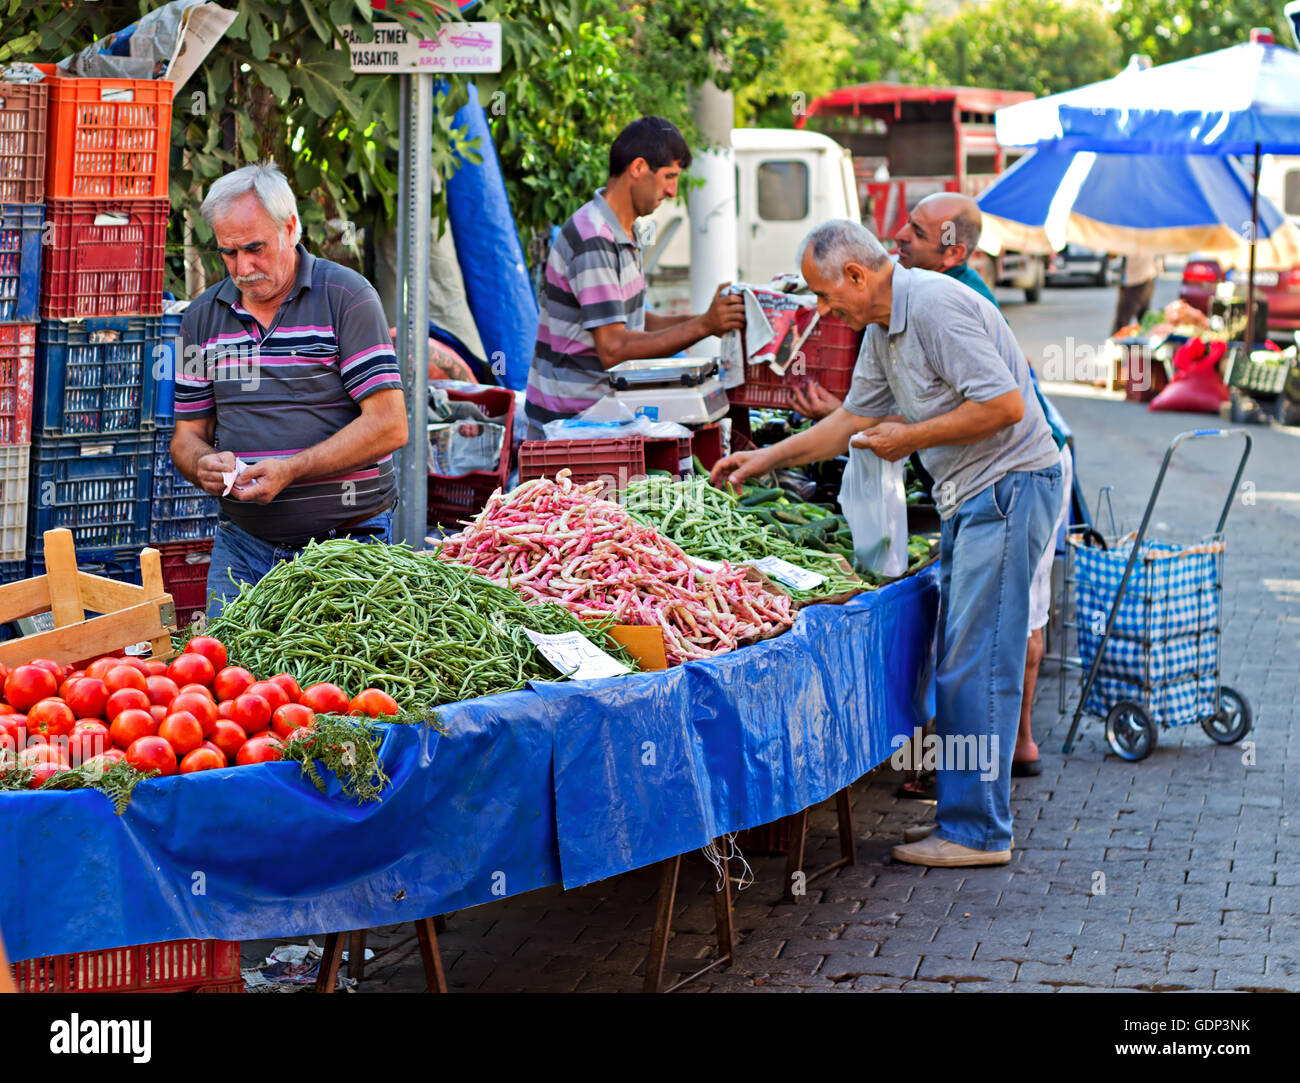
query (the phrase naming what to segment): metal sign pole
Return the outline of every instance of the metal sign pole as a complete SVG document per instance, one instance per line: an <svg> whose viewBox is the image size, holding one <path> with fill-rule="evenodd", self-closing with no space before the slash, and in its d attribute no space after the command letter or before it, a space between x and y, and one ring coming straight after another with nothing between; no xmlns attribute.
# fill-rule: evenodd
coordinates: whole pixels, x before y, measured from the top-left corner
<svg viewBox="0 0 1300 1083"><path fill-rule="evenodd" d="M398 341L403 370L408 422L408 444L395 455L399 496L393 533L396 540L422 549L427 532L427 409L428 353L428 272L430 228L433 75L429 74L401 75L402 100L400 146L397 297L398 301Z"/></svg>

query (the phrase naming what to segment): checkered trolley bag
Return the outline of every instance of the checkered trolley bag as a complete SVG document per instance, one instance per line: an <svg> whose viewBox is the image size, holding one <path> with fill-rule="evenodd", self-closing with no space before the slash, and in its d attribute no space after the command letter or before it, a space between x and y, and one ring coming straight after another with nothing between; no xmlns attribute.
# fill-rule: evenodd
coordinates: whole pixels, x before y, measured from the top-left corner
<svg viewBox="0 0 1300 1083"><path fill-rule="evenodd" d="M1075 624L1081 665L1086 675L1067 745L1072 741L1081 713L1106 719L1106 741L1117 755L1130 760L1143 759L1155 745L1157 730L1200 722L1210 737L1222 743L1235 743L1250 727L1250 707L1238 693L1219 684L1222 577L1225 548L1221 518L1218 532L1197 543L1184 545L1143 538L1170 455L1181 440L1198 434L1182 434L1169 449L1139 533L1108 544L1093 531L1068 536L1075 597Z"/></svg>

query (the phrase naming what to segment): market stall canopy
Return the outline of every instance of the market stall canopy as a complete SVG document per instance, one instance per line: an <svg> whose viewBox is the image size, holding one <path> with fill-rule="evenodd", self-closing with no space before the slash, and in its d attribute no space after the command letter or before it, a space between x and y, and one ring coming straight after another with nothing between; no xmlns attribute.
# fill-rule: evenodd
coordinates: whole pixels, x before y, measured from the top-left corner
<svg viewBox="0 0 1300 1083"><path fill-rule="evenodd" d="M1251 41L1203 55L1146 69L1129 68L1111 79L999 110L994 121L997 141L1005 146L1051 146L1056 150L1125 153L1240 155L1260 153L1300 154L1300 54L1276 44Z"/></svg>
<svg viewBox="0 0 1300 1083"><path fill-rule="evenodd" d="M995 254L1003 249L1038 254L1054 253L1070 242L1113 254L1131 256L1199 252L1216 255L1226 265L1244 267L1249 263L1252 214L1251 176L1232 158L1200 155L1130 155L1042 150L1026 155L978 198L984 219L981 247ZM1256 265L1278 270L1300 264L1300 231L1270 201L1259 199Z"/></svg>

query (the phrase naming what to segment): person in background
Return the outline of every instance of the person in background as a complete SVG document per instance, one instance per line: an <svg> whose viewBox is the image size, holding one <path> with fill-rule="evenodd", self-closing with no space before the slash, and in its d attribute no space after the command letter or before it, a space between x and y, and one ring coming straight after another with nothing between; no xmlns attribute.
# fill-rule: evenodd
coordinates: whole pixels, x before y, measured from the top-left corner
<svg viewBox="0 0 1300 1083"><path fill-rule="evenodd" d="M217 616L240 582L257 583L279 560L292 559L308 543L342 536L388 541L397 493L392 453L407 443L407 420L398 364L381 303L373 286L353 270L309 254L303 246L295 196L277 166L268 162L243 167L213 182L200 208L230 276L206 290L188 308L182 321L182 355L176 371L176 426L169 450L180 474L205 491L222 498L208 579L209 617ZM250 464L237 473L237 458Z"/></svg>
<svg viewBox="0 0 1300 1083"><path fill-rule="evenodd" d="M742 328L745 322L743 297L724 293L722 284L705 314L679 317L663 317L645 310L646 284L641 263L648 236L636 227L638 218L652 213L665 198L676 196L678 178L692 160L687 144L673 123L658 117L642 117L623 128L610 147L608 183L566 221L552 247L546 266L537 341L526 389L527 439L544 439L543 424L579 414L609 393L605 371L627 360L671 356L705 338Z"/></svg>
<svg viewBox="0 0 1300 1083"><path fill-rule="evenodd" d="M957 193L940 193L921 199L913 210L907 224L897 233L900 265L941 272L965 284L1001 310L983 278L969 266L968 259L977 246L982 229L982 214L975 200ZM1054 544L1044 553L1035 570L1030 593L1030 619L1020 720L1012 766L1013 776L1035 776L1041 772L1038 747L1032 736L1031 715L1038 674L1044 653L1044 630L1049 618L1052 569L1055 557ZM1051 422L1051 414L1034 379L1033 390L1046 417L1060 455L1064 481L1062 504L1058 517L1057 530L1069 513L1073 471L1072 457L1064 433ZM793 397L799 411L812 418L824 417L840 405L840 400L813 383L806 394L797 389ZM922 780L908 780L900 792L903 796L930 797L932 789Z"/></svg>
<svg viewBox="0 0 1300 1083"><path fill-rule="evenodd" d="M1118 299L1112 329L1112 335L1124 327L1139 323L1150 306L1160 267L1159 258L1148 255L1125 257L1123 272L1118 290Z"/></svg>
<svg viewBox="0 0 1300 1083"><path fill-rule="evenodd" d="M1048 545L1061 500L1062 481L1058 450L1032 388L1028 363L996 307L946 276L893 264L877 239L859 223L833 220L813 230L803 244L801 270L822 315L832 314L865 333L847 402L810 428L767 448L734 453L715 464L711 481L736 485L779 468L832 458L854 443L891 462L919 451L934 479L941 523L936 676L936 727L944 747L978 748L992 770L983 771L969 762L943 764L938 772L936 823L914 831L890 852L895 860L929 866L1005 865L1011 858L1010 772L1024 671L1031 575Z"/></svg>

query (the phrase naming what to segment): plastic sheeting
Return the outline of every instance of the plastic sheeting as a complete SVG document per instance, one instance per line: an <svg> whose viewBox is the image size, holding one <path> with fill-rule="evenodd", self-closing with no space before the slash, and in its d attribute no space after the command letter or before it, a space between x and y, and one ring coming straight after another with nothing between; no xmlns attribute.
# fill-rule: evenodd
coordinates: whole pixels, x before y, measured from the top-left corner
<svg viewBox="0 0 1300 1083"><path fill-rule="evenodd" d="M888 757L893 734L906 734L929 715L930 658L938 595L936 573L931 570L840 605L807 607L790 633L719 658L661 672L580 684L559 682L439 708L451 736L442 739L428 727L388 726L381 753L392 784L381 802L358 806L331 787L322 795L290 764L265 764L142 783L121 818L98 792L0 793L0 927L12 959L186 938L250 939L372 927L459 909L562 882L570 887L704 846L714 836L778 818L824 799Z"/></svg>
<svg viewBox="0 0 1300 1083"><path fill-rule="evenodd" d="M455 124L466 126L468 138L479 137L480 165L463 160L447 182L447 206L469 305L488 360L503 385L515 391L525 387L533 355L538 325L538 309L485 113L479 103L476 86L468 84L469 100L455 115ZM496 368L497 360L504 361L504 374Z"/></svg>

